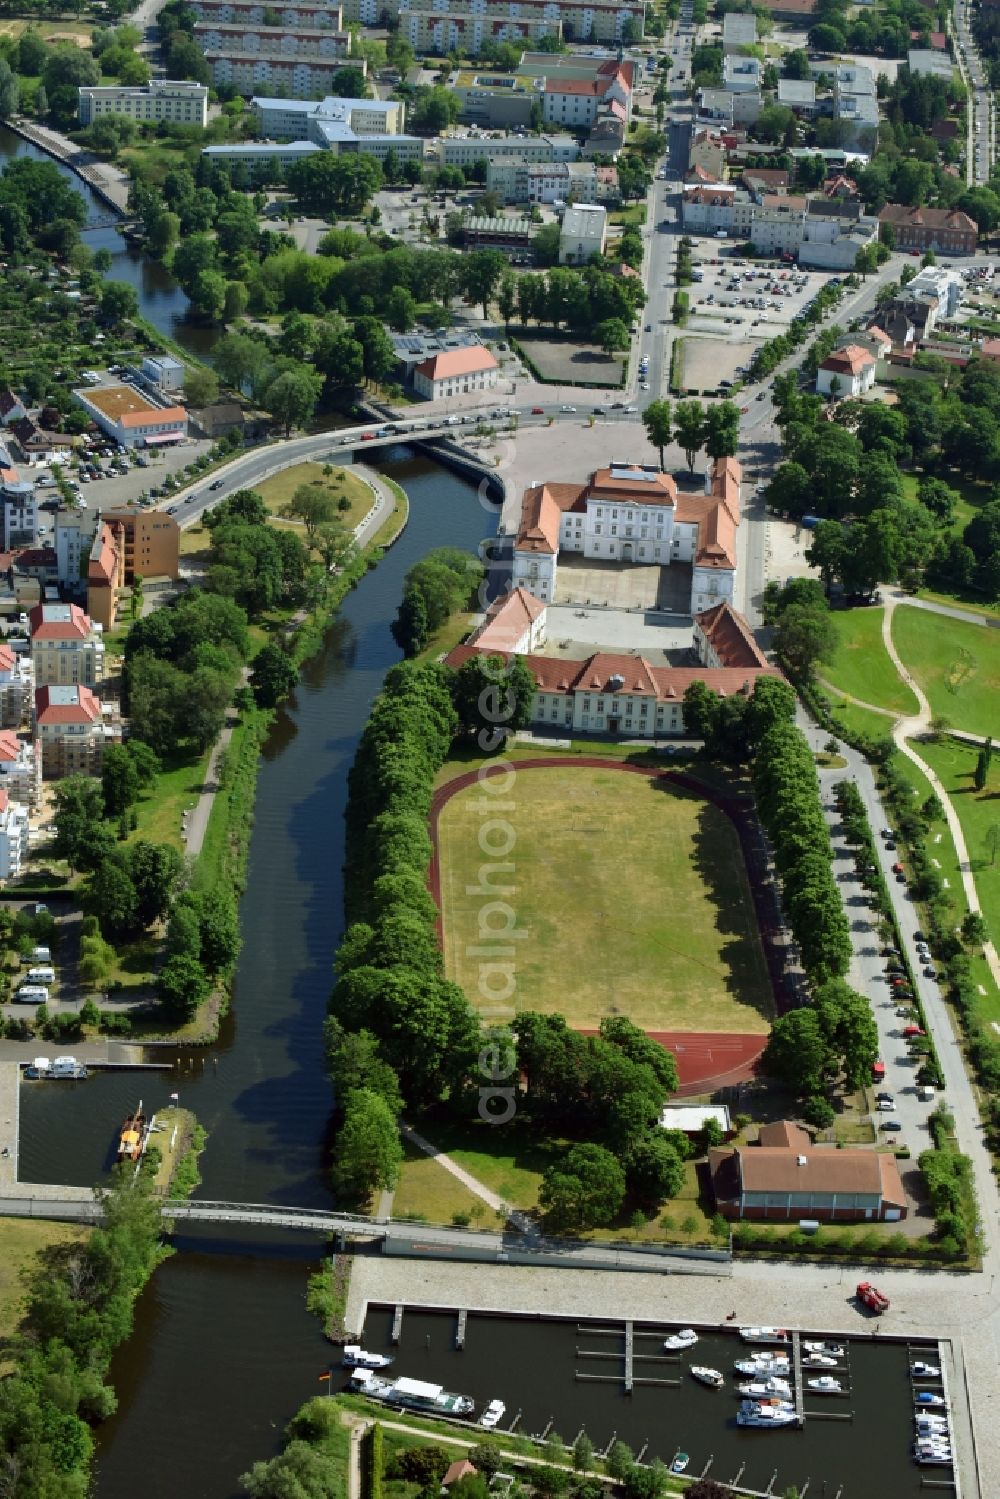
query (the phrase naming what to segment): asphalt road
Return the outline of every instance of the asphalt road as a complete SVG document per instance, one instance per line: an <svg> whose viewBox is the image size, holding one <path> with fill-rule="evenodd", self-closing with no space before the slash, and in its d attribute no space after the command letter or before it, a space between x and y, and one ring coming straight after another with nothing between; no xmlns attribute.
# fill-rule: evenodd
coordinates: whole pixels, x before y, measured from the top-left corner
<svg viewBox="0 0 1000 1499"><path fill-rule="evenodd" d="M953 13L954 26L961 49L964 53L963 72L972 91L973 108L970 112L970 137L973 141L973 148L968 155L972 181L980 183L988 181L995 150L995 128L992 97L983 64L976 49L970 26L971 7L967 0L960 0Z"/></svg>

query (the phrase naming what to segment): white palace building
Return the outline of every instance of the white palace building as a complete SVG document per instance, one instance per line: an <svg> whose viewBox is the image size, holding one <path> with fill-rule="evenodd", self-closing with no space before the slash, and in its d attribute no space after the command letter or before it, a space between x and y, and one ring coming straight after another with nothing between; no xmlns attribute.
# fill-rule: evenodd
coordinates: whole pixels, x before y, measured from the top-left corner
<svg viewBox="0 0 1000 1499"><path fill-rule="evenodd" d="M630 565L668 565L679 562L692 565L690 611L693 615L733 599L737 564L736 539L740 516L741 467L734 458L717 459L707 475L704 494L679 492L673 478L654 467L612 462L610 467L596 470L585 484L555 482L532 485L524 493L521 520L514 546L512 582L548 603L555 599L559 552L580 553L587 559Z"/></svg>

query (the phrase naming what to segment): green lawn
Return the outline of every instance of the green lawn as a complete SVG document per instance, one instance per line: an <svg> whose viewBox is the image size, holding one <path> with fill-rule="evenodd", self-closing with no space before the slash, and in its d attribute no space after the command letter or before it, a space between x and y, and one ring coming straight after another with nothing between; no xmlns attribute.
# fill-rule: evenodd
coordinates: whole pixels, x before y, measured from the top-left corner
<svg viewBox="0 0 1000 1499"><path fill-rule="evenodd" d="M348 510L338 511L338 517L347 528L355 527L371 508L374 498L371 488L360 476L346 468L334 467L330 475L324 474L324 465L316 463L303 463L285 470L255 485L255 492L259 493L271 514L282 515L296 489L304 485L318 485L329 490L336 501L345 496L350 503Z"/></svg>
<svg viewBox="0 0 1000 1499"><path fill-rule="evenodd" d="M893 622L893 638L898 654L926 693L934 716L947 719L954 728L981 735L995 733L1000 725L1000 631L905 606L896 609Z"/></svg>
<svg viewBox="0 0 1000 1499"><path fill-rule="evenodd" d="M143 793L135 808L139 824L134 836L162 843L168 843L179 849L184 847L181 835L181 813L195 806L204 783L211 751L209 748L199 759L163 769L152 789Z"/></svg>
<svg viewBox="0 0 1000 1499"><path fill-rule="evenodd" d="M8 1338L14 1333L22 1314L25 1292L23 1272L37 1270L37 1257L52 1246L80 1242L89 1237L89 1228L43 1220L25 1220L14 1218L5 1218L0 1221L0 1338Z"/></svg>
<svg viewBox="0 0 1000 1499"><path fill-rule="evenodd" d="M988 501L992 487L986 484L976 483L952 472L945 472L941 476L948 486L956 491L961 497L956 507L950 530L956 534L960 534L971 519ZM912 501L916 500L919 476L911 473L904 473L902 477L903 492L905 498Z"/></svg>
<svg viewBox="0 0 1000 1499"><path fill-rule="evenodd" d="M773 1002L736 829L720 810L698 797L632 773L572 767L521 773L501 810L514 836L511 904L525 938L516 944L515 991L504 1007L562 1013L573 1027L595 1030L604 1015L625 1015L645 1030L767 1032ZM455 795L442 810L439 827L445 967L476 1005L498 1006L481 989L477 926L482 900L468 893L492 862L480 849L479 834L484 822L481 791L474 785Z"/></svg>
<svg viewBox="0 0 1000 1499"><path fill-rule="evenodd" d="M912 691L903 684L885 648L882 637L884 610L879 607L832 611L830 618L837 632L839 644L834 660L821 666L820 675L836 689L870 704L904 715L915 714L919 708Z"/></svg>
<svg viewBox="0 0 1000 1499"><path fill-rule="evenodd" d="M894 719L886 714L860 708L833 695L831 702L831 708L835 720L841 724L848 733L865 735L876 740L887 737L891 734Z"/></svg>
<svg viewBox="0 0 1000 1499"><path fill-rule="evenodd" d="M422 1151L404 1140L405 1157L392 1205L392 1215L397 1218L418 1217L430 1223L450 1224L456 1214L468 1215L474 1224L496 1227L494 1214L485 1202L471 1192L451 1173Z"/></svg>
<svg viewBox="0 0 1000 1499"><path fill-rule="evenodd" d="M921 599L941 604L950 608L958 608L966 613L983 617L995 621L1000 617L1000 608L996 605L989 605L961 600L949 595L936 592L932 590L922 588L917 591L916 596Z"/></svg>

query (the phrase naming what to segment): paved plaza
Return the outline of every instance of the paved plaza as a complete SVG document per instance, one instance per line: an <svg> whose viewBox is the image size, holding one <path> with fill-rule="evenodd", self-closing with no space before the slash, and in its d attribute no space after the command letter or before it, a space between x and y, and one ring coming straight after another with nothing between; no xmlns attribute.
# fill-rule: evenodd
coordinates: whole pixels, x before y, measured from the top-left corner
<svg viewBox="0 0 1000 1499"><path fill-rule="evenodd" d="M693 663L690 616L667 616L663 614L614 608L580 608L556 604L548 607L548 639L538 653L545 656L570 660L583 660L596 651L640 653L654 665L683 665Z"/></svg>

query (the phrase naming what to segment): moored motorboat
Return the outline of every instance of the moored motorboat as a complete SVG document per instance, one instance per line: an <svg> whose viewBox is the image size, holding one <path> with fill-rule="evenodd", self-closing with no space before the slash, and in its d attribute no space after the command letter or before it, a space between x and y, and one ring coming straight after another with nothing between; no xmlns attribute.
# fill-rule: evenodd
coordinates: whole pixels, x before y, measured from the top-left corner
<svg viewBox="0 0 1000 1499"><path fill-rule="evenodd" d="M921 1378L940 1378L941 1371L939 1367L918 1359L911 1366L911 1374L916 1377Z"/></svg>
<svg viewBox="0 0 1000 1499"><path fill-rule="evenodd" d="M803 1340L802 1347L805 1352L811 1354L825 1354L837 1359L844 1358L844 1346L831 1341L820 1340L816 1341Z"/></svg>
<svg viewBox="0 0 1000 1499"><path fill-rule="evenodd" d="M482 1427L488 1429L494 1429L499 1423L506 1411L506 1404L501 1399L492 1399L480 1416L478 1424Z"/></svg>
<svg viewBox="0 0 1000 1499"><path fill-rule="evenodd" d="M672 1473L679 1474L684 1472L688 1466L690 1459L689 1454L678 1451L670 1464L670 1470Z"/></svg>
<svg viewBox="0 0 1000 1499"><path fill-rule="evenodd" d="M475 1403L470 1397L446 1391L439 1385L402 1376L392 1379L383 1379L369 1369L355 1368L351 1375L351 1386L365 1396L393 1406L452 1416L466 1416L472 1413Z"/></svg>
<svg viewBox="0 0 1000 1499"><path fill-rule="evenodd" d="M765 1326L739 1327L739 1335L743 1341L753 1343L788 1343L790 1336L786 1329Z"/></svg>
<svg viewBox="0 0 1000 1499"><path fill-rule="evenodd" d="M803 1357L802 1362L804 1366L813 1367L836 1367L837 1360L833 1357L827 1354L817 1353L811 1353Z"/></svg>
<svg viewBox="0 0 1000 1499"><path fill-rule="evenodd" d="M920 1391L915 1397L915 1402L918 1406L931 1407L943 1407L946 1403L944 1396L936 1393L925 1391Z"/></svg>
<svg viewBox="0 0 1000 1499"><path fill-rule="evenodd" d="M811 1390L818 1393L842 1393L842 1383L834 1377L825 1375L807 1380L807 1387Z"/></svg>
<svg viewBox="0 0 1000 1499"><path fill-rule="evenodd" d="M685 1328L679 1330L665 1339L663 1346L666 1351L673 1351L682 1350L694 1346L698 1341L698 1335L693 1329Z"/></svg>
<svg viewBox="0 0 1000 1499"><path fill-rule="evenodd" d="M376 1369L388 1367L393 1363L393 1356L370 1352L364 1349L359 1345L344 1345L342 1363L344 1367L355 1368Z"/></svg>
<svg viewBox="0 0 1000 1499"><path fill-rule="evenodd" d="M781 1401L760 1402L751 1400L743 1401L737 1414L737 1425L749 1427L775 1427L793 1425L799 1420L794 1406L791 1402Z"/></svg>
<svg viewBox="0 0 1000 1499"><path fill-rule="evenodd" d="M787 1380L776 1376L771 1376L761 1380L754 1380L742 1383L736 1386L738 1393L751 1398L761 1399L773 1397L790 1398L792 1393L791 1386Z"/></svg>
<svg viewBox="0 0 1000 1499"><path fill-rule="evenodd" d="M734 1367L738 1372L751 1375L768 1374L776 1374L783 1375L790 1372L790 1362L787 1356L761 1352L747 1358L734 1361Z"/></svg>
<svg viewBox="0 0 1000 1499"><path fill-rule="evenodd" d="M708 1387L718 1389L724 1386L724 1377L721 1371L705 1366L691 1366L690 1373L697 1380Z"/></svg>
<svg viewBox="0 0 1000 1499"><path fill-rule="evenodd" d="M142 1111L141 1099L134 1113L127 1116L121 1127L117 1156L119 1161L138 1162L141 1158L146 1137L147 1125L146 1117Z"/></svg>

